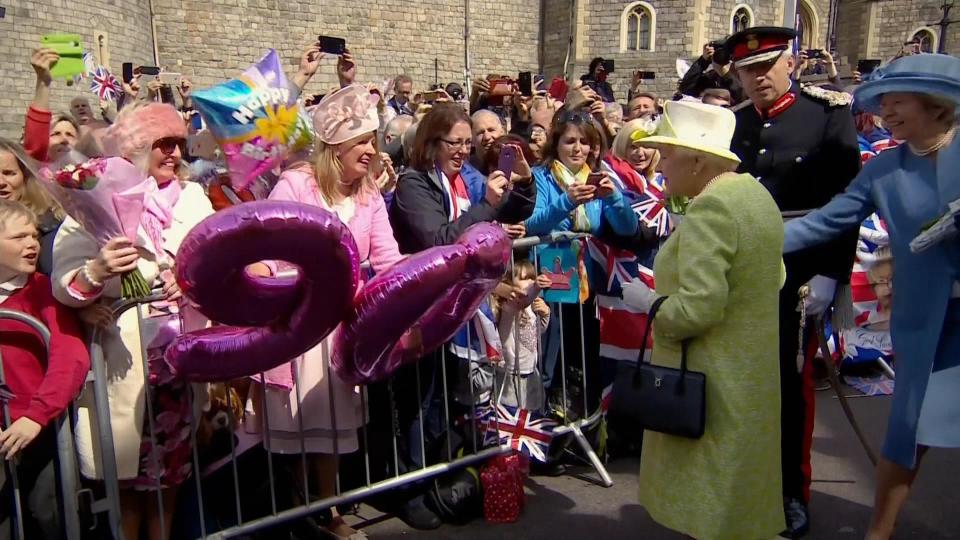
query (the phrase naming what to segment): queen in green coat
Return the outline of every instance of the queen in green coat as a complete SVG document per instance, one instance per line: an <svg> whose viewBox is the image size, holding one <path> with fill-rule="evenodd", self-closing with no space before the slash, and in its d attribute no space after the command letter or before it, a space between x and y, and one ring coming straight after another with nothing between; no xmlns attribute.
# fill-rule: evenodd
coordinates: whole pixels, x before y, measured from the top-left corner
<svg viewBox="0 0 960 540"><path fill-rule="evenodd" d="M722 108L691 102L668 102L657 135L644 141L659 146L662 158L660 166L671 194L693 197L682 222L661 249L655 261L656 292L637 281L624 286L624 301L643 310L658 296L669 296L662 304L654 322L653 364L679 368L682 342L688 342L688 368L706 375L706 418L704 435L699 440L645 431L640 473L640 502L658 523L700 540L768 540L785 528L781 487L780 440L780 398L778 352L778 297L783 278L781 252L783 243L782 222L778 208L766 189L750 175L733 173L739 160L728 150L735 123L733 114Z"/></svg>

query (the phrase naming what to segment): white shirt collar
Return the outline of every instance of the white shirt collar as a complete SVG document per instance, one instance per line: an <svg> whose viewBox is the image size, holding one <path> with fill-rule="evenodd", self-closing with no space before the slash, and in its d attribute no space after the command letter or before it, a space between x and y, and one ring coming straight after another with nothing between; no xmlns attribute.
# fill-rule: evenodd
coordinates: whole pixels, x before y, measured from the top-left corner
<svg viewBox="0 0 960 540"><path fill-rule="evenodd" d="M26 285L28 279L28 275L22 274L0 284L0 303L3 302L18 290L22 288Z"/></svg>
<svg viewBox="0 0 960 540"><path fill-rule="evenodd" d="M0 291L10 294L14 292L19 289L23 288L26 284L29 276L25 274L21 274L7 281L0 284Z"/></svg>

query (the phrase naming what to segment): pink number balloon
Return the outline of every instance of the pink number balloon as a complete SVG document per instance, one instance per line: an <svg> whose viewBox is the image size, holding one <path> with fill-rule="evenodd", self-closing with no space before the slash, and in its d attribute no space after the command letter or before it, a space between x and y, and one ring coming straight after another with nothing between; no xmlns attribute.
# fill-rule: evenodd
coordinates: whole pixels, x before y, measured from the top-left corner
<svg viewBox="0 0 960 540"><path fill-rule="evenodd" d="M194 382L214 382L252 375L280 365L312 348L328 335L348 313L358 284L359 264L357 247L349 230L334 214L314 206L284 201L259 201L235 206L212 215L192 229L181 245L176 258L177 279L183 293L210 319L229 326L215 326L179 336L166 352L166 360L176 374ZM298 277L289 279L254 277L245 271L246 266L262 260L283 260L299 267Z"/></svg>
<svg viewBox="0 0 960 540"><path fill-rule="evenodd" d="M365 384L382 380L402 366L443 345L471 318L505 273L510 256L510 240L501 227L491 223L480 223L469 228L455 245L435 247L414 255L373 278L361 291L354 303L355 309L335 334L331 367L344 381L355 384Z"/></svg>

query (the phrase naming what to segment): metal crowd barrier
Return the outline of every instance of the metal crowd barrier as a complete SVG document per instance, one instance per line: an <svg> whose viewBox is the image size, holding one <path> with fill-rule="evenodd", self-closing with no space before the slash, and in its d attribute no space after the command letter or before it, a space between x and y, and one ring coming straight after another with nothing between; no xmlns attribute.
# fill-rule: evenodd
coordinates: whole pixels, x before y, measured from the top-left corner
<svg viewBox="0 0 960 540"><path fill-rule="evenodd" d="M363 454L363 486L342 490L340 466L337 470L336 495L313 501L305 487L302 502L285 508L278 501L278 474L274 462L279 455L264 451L270 510L266 516L247 512L241 499L241 479L244 473L238 465L237 437L231 436L229 458L219 470L231 473L233 490L231 525L207 524L204 473L201 469L196 438L198 418L191 418L192 477L179 487L181 498L189 490L195 490L200 537L215 539L238 537L285 525L333 507L353 503L388 491L437 478L441 475L513 451L509 443L501 444L498 431L495 443L485 446L475 428L463 443L465 454L456 455L450 436L446 436L446 460L428 463L424 390L421 386L421 364L413 366L416 373L416 397L420 406L413 421L419 424L419 466L412 467L402 462L398 420L392 382L386 384L390 397L392 432L387 454L392 453L391 476L376 480L372 471L369 424L370 408L367 388L360 388L360 404L363 420L358 434ZM96 515L105 514L110 534L117 539L123 539L120 502L121 493L110 414L107 371L101 332L95 329L91 337L91 358L95 422L99 431L104 497L90 501L90 511ZM564 408L568 402L567 362L571 352L563 349L563 331L579 331L581 336L580 367L583 371L583 415L573 422L565 412L561 425L554 430L554 437L571 435L606 487L614 483L583 432L602 420L602 412L592 412L587 399L587 353L584 342L584 316L592 316L581 303L580 328L564 328L561 312L551 314L560 319L560 355L557 368ZM451 390L448 385L451 354L445 346L439 354L431 395L442 404L443 431L447 431L458 421L451 413ZM147 339L140 338L144 375L147 419L145 429L156 444L153 407L148 379ZM534 253L538 245L579 240L589 235L557 233L549 235L516 240L515 249L533 248ZM145 305L162 299L159 294L134 302L119 301L111 306L116 321L129 309L136 309L138 326L143 323ZM291 478L292 472L281 480L298 480L309 487L306 447L302 416L298 416L300 453L289 455L288 460L299 459L303 478ZM272 448L269 411L266 403L264 387L260 387L261 397L259 410L263 449ZM467 381L470 392L469 419L477 423L479 405L477 389ZM241 419L235 417L232 407L227 407L232 436L245 427ZM327 387L331 397L331 431L337 433L337 418L332 387ZM302 403L299 370L293 369L298 412ZM164 501L159 488L149 494L156 499L157 511L164 516ZM497 399L501 393L495 375L489 392ZM468 361L470 380L479 368ZM542 337L538 333L540 355L539 362L543 363ZM219 491L216 496L221 504L229 494ZM489 422L497 429L499 422L495 412ZM162 534L166 534L171 524L161 521ZM334 437L334 454L341 455ZM188 392L192 412L194 395ZM158 466L156 453L149 458ZM324 373L330 373L328 362ZM328 385L331 377L325 376Z"/></svg>
<svg viewBox="0 0 960 540"><path fill-rule="evenodd" d="M63 537L71 540L80 538L80 527L77 500L75 496L78 492L78 476L71 417L72 406L55 420L57 450L53 462L55 475L58 519ZM23 503L20 491L17 460L10 461L4 460L5 479L10 482L12 495L12 511L9 518L12 539L26 540L23 518ZM0 319L16 321L29 326L41 336L44 344L45 352L49 355L51 334L49 330L42 322L27 314L15 310L0 309ZM7 400L1 400L4 426L11 426L11 420ZM7 391L2 358L0 355L0 385Z"/></svg>

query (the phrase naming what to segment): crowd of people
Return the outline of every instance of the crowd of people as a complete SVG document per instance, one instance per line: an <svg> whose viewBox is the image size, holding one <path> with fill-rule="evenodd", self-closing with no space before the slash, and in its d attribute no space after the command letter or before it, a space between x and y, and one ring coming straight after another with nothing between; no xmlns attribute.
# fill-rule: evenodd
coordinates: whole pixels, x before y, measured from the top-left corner
<svg viewBox="0 0 960 540"><path fill-rule="evenodd" d="M898 355L897 382L867 539L888 540L927 448L960 446L957 361L960 252L953 238L917 254L910 241L960 197L960 187L950 175L960 151L955 135L960 88L960 60L942 55L905 55L847 89L800 84L798 77L818 64L833 84L841 82L829 52L817 61L793 54L791 29L762 27L709 43L668 101L647 90L638 75L620 104L599 57L576 83L536 77L528 89L499 74L473 81L469 93L456 83L417 90L418 82L400 73L386 89L357 83L357 58L348 51L335 58L338 89L302 100L313 123L315 146L243 190L233 189L227 170L195 166L222 158L209 130L197 127L188 79L173 89L144 75L125 81L117 104L101 103L98 116L83 95L73 99L69 114L50 111L51 69L60 57L47 48L32 54L37 83L21 142L0 139L0 307L34 315L51 330L49 355L40 336L19 322L0 320L9 421L0 434L0 454L17 460L28 537L59 538L52 464L56 449L53 422L73 402L78 463L85 483L105 478L85 340L97 328L105 365L124 537L160 540L196 521L179 490L194 474L194 429L213 401L227 404L245 432L258 435L290 487L280 503L292 507L357 486L353 458L362 450L373 481L451 459L449 449L469 451L471 433L451 422L492 399L562 420L590 415L614 380L646 356L657 366L680 367L706 375L705 432L698 439L642 429L624 409L609 412L611 452L640 452L640 502L658 523L696 539L802 538L809 530L810 463L813 417L811 331L803 332L804 318L831 315L841 325L848 307L854 257L878 291ZM347 226L372 273L382 272L411 254L454 243L472 224L496 222L514 239L567 231L590 236L548 246L574 253L577 301L547 303L541 293L557 286L558 274L532 251L516 250L515 262L475 317L492 321L490 336L463 329L444 350L431 352L384 383L358 390L329 370L333 337L261 376L210 385L183 382L162 361L171 323L184 332L214 324L183 300L172 263L188 231L217 210L262 199L294 201L331 211ZM120 156L155 180L136 237L114 237L102 246L42 188L37 171L75 152L91 157ZM428 484L410 484L373 501L417 529L437 528L447 516ZM164 299L114 318L109 306L121 297L121 276L136 269ZM366 536L344 520L342 506L297 526L352 540ZM856 247L863 221L883 222L884 256L868 257ZM302 91L328 58L316 45L307 48L291 81ZM569 366L583 366L585 405L572 404L563 390ZM265 260L246 269L255 276L276 276L286 270L285 262ZM564 465L553 451L534 473L561 474ZM652 345L636 339L650 319L654 320ZM12 491L7 481L0 511L9 517ZM509 171L500 167L504 152L513 155ZM163 249L144 251L141 236ZM360 104L342 119L343 103Z"/></svg>

